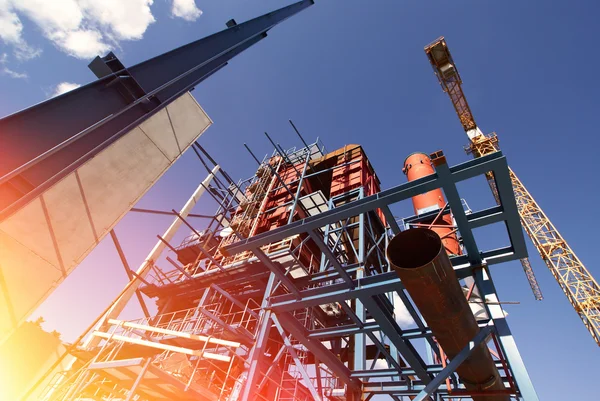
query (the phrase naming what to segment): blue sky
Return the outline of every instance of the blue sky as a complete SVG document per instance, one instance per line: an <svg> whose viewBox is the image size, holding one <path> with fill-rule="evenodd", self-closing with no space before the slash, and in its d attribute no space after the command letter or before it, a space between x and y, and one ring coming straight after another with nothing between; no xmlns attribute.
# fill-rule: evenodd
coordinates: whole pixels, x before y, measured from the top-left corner
<svg viewBox="0 0 600 401"><path fill-rule="evenodd" d="M447 96L442 92L424 54L423 47L441 35L445 35L464 82L464 89L479 127L485 132L496 131L510 164L591 272L600 277L595 246L595 204L600 196L594 152L600 144L597 134L598 92L600 84L593 74L600 56L594 51L599 31L597 2L384 1L322 1L271 31L267 39L232 61L230 65L196 88L194 94L215 122L200 141L234 178L250 176L256 165L242 146L246 141L257 154L271 151L262 133L266 130L285 146L298 144L286 120L292 118L308 140L319 136L330 150L351 142L363 145L385 188L406 182L401 170L404 157L413 152L443 149L451 165L468 160L461 147L468 143ZM130 13L109 18L85 1L73 2L80 10L80 24L64 23L61 28L32 1L0 0L0 106L2 116L47 99L63 81L81 85L94 79L87 67L91 50L113 48L125 65L131 65L224 28L224 22L233 17L240 22L290 3L273 0L196 0L202 15L189 5L174 14L172 1L160 0L144 9L145 0L129 1ZM598 350L535 250L529 243L530 258L546 299L535 302L518 262L493 267L492 272L502 300L522 303L506 306L511 327L541 400L593 399L593 383L600 373L597 363ZM65 338L74 339L118 292L126 279L110 241L103 242L38 312L47 319L46 328L62 331ZM186 154L141 202L141 206L165 209L178 208L200 180L200 167L193 154ZM130 215L116 228L132 265L137 267L155 241L155 235L169 225L169 218ZM491 206L493 200L482 178L458 187L473 210ZM501 245L502 239L494 230L477 232L481 248ZM19 40L7 41L6 16L16 16L21 25ZM397 215L411 214L409 205L395 209ZM108 2L100 2L115 13L119 8Z"/></svg>

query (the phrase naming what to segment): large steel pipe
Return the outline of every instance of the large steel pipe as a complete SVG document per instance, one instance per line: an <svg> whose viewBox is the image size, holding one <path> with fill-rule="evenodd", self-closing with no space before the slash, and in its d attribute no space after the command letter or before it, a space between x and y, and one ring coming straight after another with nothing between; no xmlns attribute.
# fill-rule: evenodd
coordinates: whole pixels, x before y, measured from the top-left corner
<svg viewBox="0 0 600 401"><path fill-rule="evenodd" d="M415 228L401 232L390 241L386 253L391 266L396 272L445 353L452 359L478 334L479 328L440 238L436 232L423 228ZM464 383L468 391L480 394L485 391L491 392L505 389L498 371L493 361L486 344L483 343L473 349L469 357L457 368L457 372ZM509 401L509 395L473 395L473 401Z"/></svg>

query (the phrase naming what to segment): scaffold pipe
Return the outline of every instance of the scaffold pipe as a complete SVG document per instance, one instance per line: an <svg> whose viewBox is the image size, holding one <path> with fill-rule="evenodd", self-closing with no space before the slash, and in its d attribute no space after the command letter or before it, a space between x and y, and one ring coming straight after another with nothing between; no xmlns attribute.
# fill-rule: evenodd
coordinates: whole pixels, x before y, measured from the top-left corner
<svg viewBox="0 0 600 401"><path fill-rule="evenodd" d="M165 240L167 243L172 240L176 233L183 223L182 218L176 217L169 227L162 236L163 241L159 240L137 270L135 275L138 279L124 291L112 307L100 321L97 327L101 327L110 319L116 319L142 283L142 279L146 277L154 263L159 259L166 246ZM218 165L213 168L211 172L196 189L180 211L179 215L185 219L196 204L220 169ZM91 335L84 344L86 348L92 348L98 345L102 339Z"/></svg>

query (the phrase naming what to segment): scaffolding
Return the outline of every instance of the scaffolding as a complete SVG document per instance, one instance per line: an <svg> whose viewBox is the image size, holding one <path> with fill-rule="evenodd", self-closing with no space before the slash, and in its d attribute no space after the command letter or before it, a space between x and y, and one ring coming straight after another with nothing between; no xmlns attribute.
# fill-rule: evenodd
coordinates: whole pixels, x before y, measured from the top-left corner
<svg viewBox="0 0 600 401"><path fill-rule="evenodd" d="M197 142L192 147L212 179L201 185L219 206L213 215L193 220L177 211L137 211L170 214L192 233L178 245L161 235L157 241L171 252L164 264L150 263L145 274L134 273L124 264L132 279L126 290L135 286L141 304L144 296L155 300L158 312L129 322L105 315L69 351L77 360L69 371L58 373L48 385L42 399L46 401L115 400L307 401L312 400L352 401L384 395L395 400L460 399L495 396L528 401L538 400L505 318L492 281L490 267L527 256L506 160L499 151L450 168L442 157L436 161L436 174L382 191L379 180L361 145L349 145L328 153L320 140L307 144L294 125L303 146L285 150L268 137L276 150L260 160L251 153L258 165L254 176L235 182ZM392 236L407 228L430 222L433 216L451 212L464 252L450 258L481 329L470 344L486 344L501 375L504 391L467 391L455 368L470 355L469 345L450 361L386 260L385 249ZM455 183L492 172L500 203L484 210L465 210ZM442 188L449 202L444 208L405 218L402 228L389 206L436 188ZM472 229L503 222L511 244L500 249L480 250ZM404 311L410 317L408 323L399 316ZM122 252L115 235L115 246Z"/></svg>

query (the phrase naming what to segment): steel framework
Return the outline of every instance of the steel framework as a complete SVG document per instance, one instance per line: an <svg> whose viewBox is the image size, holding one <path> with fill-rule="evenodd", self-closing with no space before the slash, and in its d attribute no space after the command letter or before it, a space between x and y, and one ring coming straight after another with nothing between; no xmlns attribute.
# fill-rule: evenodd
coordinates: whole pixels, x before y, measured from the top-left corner
<svg viewBox="0 0 600 401"><path fill-rule="evenodd" d="M95 59L89 66L99 80L0 119L0 259L0 292L0 342L4 341L52 292L111 230L119 220L192 144L213 123L188 91L227 65L232 58L267 37L267 33L278 24L311 6L313 0L303 0L242 23L230 19L226 29L130 67L125 67L113 53ZM27 279L31 275L38 275L39 279L33 287Z"/></svg>
<svg viewBox="0 0 600 401"><path fill-rule="evenodd" d="M235 182L222 171L198 143L193 148L213 179L202 185L219 206L214 215L197 215L193 222L178 211L141 211L148 213L171 214L192 232L178 247L159 235L159 241L175 255L154 261L146 273L134 273L123 293L139 285L137 292L155 300L159 313L131 321L99 317L87 334L96 341L77 342L70 351L77 360L70 372L60 372L47 387L44 400L147 400L359 400L385 394L395 400L458 397L476 397L481 394L466 391L455 370L477 344L488 344L506 388L498 394L528 401L538 400L505 318L490 275L490 266L527 256L506 160L499 151L451 168L440 159L435 174L382 191L362 149L354 144L328 154L319 141L308 145L301 137L304 147L285 150L271 140L277 150L258 162L257 173L249 179ZM461 353L449 361L385 258L385 248L390 237L401 230L389 207L435 188L443 188L449 204L442 212L453 213L465 252L451 260L482 330ZM455 184L491 171L494 175L500 205L466 214ZM510 246L480 251L472 229L503 222L510 239ZM405 218L406 224L417 224L431 217L427 214ZM115 235L114 239L127 271L130 271ZM410 316L410 323L398 319L402 309Z"/></svg>
<svg viewBox="0 0 600 401"><path fill-rule="evenodd" d="M577 256L513 171L509 170L512 185L516 198L522 224L545 263L596 343L600 346L600 287L592 275ZM443 36L424 48L444 91L448 93L460 119L461 123L471 142L467 150L477 158L499 151L498 140L495 132L485 136L477 126L461 87L462 81ZM523 258L521 262L537 299L541 299L541 293L528 259ZM492 176L487 174L493 194L497 194Z"/></svg>

